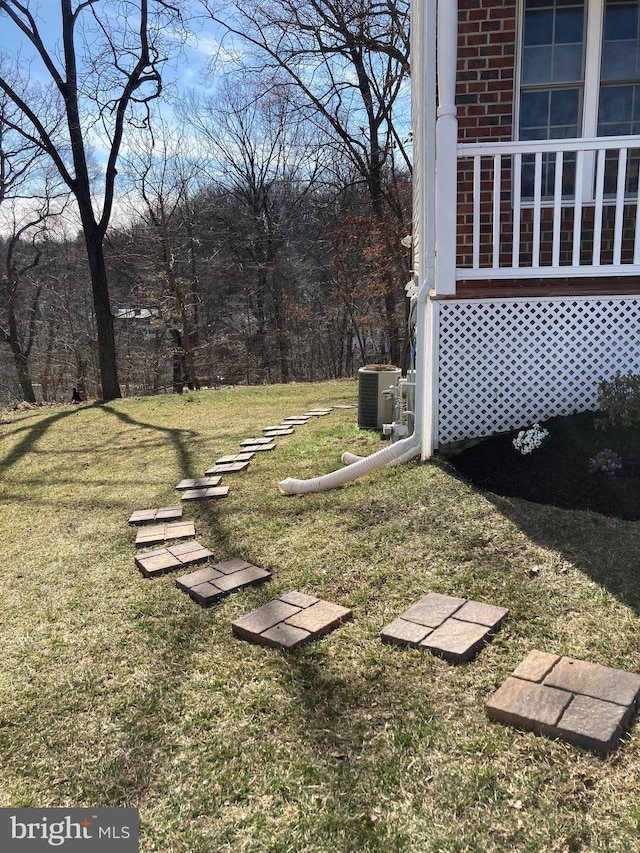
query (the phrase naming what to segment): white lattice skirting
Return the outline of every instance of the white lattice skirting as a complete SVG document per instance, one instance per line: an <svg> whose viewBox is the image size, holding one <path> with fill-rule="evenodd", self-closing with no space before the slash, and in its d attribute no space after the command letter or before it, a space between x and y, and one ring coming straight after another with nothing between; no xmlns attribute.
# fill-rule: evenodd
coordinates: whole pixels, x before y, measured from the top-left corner
<svg viewBox="0 0 640 853"><path fill-rule="evenodd" d="M601 379L612 377L618 370L640 372L640 295L628 296L528 298L441 301L432 305L439 315L438 374L438 414L437 433L439 445L527 426L550 417L597 409L597 387Z"/></svg>

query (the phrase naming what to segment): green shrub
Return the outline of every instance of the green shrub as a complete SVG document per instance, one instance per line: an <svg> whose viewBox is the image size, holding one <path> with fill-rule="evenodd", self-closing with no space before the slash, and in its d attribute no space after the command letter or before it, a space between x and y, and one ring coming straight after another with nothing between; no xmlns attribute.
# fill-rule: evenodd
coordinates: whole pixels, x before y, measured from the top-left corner
<svg viewBox="0 0 640 853"><path fill-rule="evenodd" d="M627 428L640 426L640 375L629 372L623 376L619 370L612 379L600 381L598 392L598 407L604 413L602 418L596 421L596 428L620 427Z"/></svg>

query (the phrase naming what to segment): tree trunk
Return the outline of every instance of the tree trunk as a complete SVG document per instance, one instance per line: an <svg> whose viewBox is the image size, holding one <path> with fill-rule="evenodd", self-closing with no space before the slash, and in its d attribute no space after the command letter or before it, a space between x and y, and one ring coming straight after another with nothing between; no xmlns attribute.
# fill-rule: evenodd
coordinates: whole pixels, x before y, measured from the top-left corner
<svg viewBox="0 0 640 853"><path fill-rule="evenodd" d="M84 222L83 228L91 281L98 342L98 358L103 400L107 401L122 397L118 379L113 316L110 304L103 240L102 236L92 224Z"/></svg>
<svg viewBox="0 0 640 853"><path fill-rule="evenodd" d="M29 403L36 403L36 399L30 374L27 358L21 353L14 352L14 359L19 381L25 401Z"/></svg>

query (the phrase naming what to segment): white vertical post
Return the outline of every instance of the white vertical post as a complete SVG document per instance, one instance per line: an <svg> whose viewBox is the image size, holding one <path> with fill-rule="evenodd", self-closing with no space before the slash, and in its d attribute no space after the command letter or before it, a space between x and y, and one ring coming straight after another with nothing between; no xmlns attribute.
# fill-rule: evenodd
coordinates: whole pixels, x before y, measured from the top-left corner
<svg viewBox="0 0 640 853"><path fill-rule="evenodd" d="M522 171L522 155L518 153L513 156L512 178L513 208L513 237L512 260L512 267L515 269L519 268L521 228L521 193Z"/></svg>
<svg viewBox="0 0 640 853"><path fill-rule="evenodd" d="M625 202L626 178L628 148L623 148L618 150L619 157L617 183L615 215L614 247L613 260L613 265L620 265L621 261Z"/></svg>
<svg viewBox="0 0 640 853"><path fill-rule="evenodd" d="M435 289L437 295L454 295L456 287L456 225L457 203L457 141L458 127L455 103L455 89L457 62L458 0L440 0L437 5L437 51L438 103L436 129L436 272Z"/></svg>
<svg viewBox="0 0 640 853"><path fill-rule="evenodd" d="M555 269L560 266L560 248L562 203L563 159L563 150L556 152L555 161L554 204L553 202L553 234L552 257L552 265Z"/></svg>
<svg viewBox="0 0 640 853"><path fill-rule="evenodd" d="M500 266L500 246L501 224L500 218L501 200L501 170L502 158L500 154L494 155L493 164L494 175L493 184L493 208L492 212L493 224L493 247L492 260L493 268L496 269Z"/></svg>
<svg viewBox="0 0 640 853"><path fill-rule="evenodd" d="M418 187L419 203L414 209L414 216L419 217L413 228L419 232L418 264L419 284L417 300L416 338L415 435L420 441L422 459L431 456L438 442L438 370L439 348L437 322L437 304L431 301L429 293L435 290L436 212L435 166L436 160L436 0L412 0L411 52L412 58L412 120L414 132L414 144L419 164L414 163L414 167L419 169Z"/></svg>

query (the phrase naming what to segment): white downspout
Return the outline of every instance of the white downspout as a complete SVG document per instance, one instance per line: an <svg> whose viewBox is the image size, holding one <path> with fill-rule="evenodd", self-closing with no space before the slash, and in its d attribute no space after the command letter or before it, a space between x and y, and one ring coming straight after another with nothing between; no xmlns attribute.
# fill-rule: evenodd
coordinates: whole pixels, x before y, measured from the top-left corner
<svg viewBox="0 0 640 853"><path fill-rule="evenodd" d="M343 457L344 467L328 474L307 480L287 478L279 483L279 490L285 494L305 494L332 489L346 484L389 465L403 463L423 453L427 355L427 302L429 291L435 286L435 203L436 37L437 0L413 0L411 18L412 99L414 138L414 173L417 177L418 204L414 214L414 264L419 283L417 294L412 298L417 301L415 408L414 430L411 436L398 441L364 459L347 453Z"/></svg>

